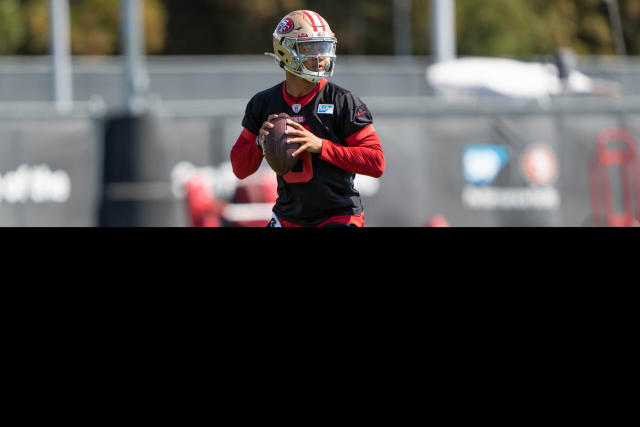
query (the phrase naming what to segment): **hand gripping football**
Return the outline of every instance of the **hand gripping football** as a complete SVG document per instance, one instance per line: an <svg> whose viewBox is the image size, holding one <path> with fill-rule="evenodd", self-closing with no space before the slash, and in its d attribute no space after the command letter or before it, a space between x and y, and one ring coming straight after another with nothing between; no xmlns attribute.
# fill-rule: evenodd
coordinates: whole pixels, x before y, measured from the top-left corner
<svg viewBox="0 0 640 427"><path fill-rule="evenodd" d="M275 126L267 131L270 133L264 138L263 149L265 159L271 168L279 175L284 175L291 171L300 158L291 156L300 146L300 144L288 144L286 132L287 128L287 119L291 117L285 113L281 113L278 117L271 122Z"/></svg>

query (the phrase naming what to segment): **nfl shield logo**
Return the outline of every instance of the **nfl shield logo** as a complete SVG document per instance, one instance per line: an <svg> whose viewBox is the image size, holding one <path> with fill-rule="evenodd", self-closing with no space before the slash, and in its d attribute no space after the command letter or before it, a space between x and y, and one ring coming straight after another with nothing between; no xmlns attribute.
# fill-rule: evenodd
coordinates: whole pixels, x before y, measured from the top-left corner
<svg viewBox="0 0 640 427"><path fill-rule="evenodd" d="M301 109L301 105L299 104L294 104L292 107L294 113L299 113Z"/></svg>

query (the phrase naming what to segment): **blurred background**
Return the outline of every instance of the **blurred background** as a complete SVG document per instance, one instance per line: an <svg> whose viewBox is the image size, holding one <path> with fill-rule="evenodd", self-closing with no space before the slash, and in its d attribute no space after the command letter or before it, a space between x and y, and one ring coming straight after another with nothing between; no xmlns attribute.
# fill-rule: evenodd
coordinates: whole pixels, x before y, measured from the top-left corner
<svg viewBox="0 0 640 427"><path fill-rule="evenodd" d="M271 34L282 17L295 9L312 9L327 19L338 38L337 67L332 81L358 94L369 106L385 152L387 172L379 179L357 176L356 185L363 196L368 226L409 227L436 226L635 226L640 224L640 178L636 142L640 134L640 0L625 0L307 0L0 0L0 226L102 226L217 227L264 226L275 201L275 176L265 164L256 175L241 181L232 174L228 153L240 134L245 105L254 94L284 80L284 72L264 53L272 50Z"/></svg>

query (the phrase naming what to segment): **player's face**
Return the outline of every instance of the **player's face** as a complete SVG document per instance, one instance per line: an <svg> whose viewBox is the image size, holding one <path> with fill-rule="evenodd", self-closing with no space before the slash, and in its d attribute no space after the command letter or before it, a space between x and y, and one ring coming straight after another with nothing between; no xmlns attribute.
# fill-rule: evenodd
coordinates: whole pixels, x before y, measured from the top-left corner
<svg viewBox="0 0 640 427"><path fill-rule="evenodd" d="M310 71L315 72L322 72L326 70L329 65L331 60L328 56L333 55L333 44L330 42L314 42L298 43L298 52L300 55L309 56L315 58L309 58L303 62L304 66Z"/></svg>

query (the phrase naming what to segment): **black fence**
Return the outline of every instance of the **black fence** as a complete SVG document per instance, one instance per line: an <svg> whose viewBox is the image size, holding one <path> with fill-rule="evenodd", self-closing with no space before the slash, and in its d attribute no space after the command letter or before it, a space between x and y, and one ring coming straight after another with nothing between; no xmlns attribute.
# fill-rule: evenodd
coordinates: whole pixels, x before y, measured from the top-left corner
<svg viewBox="0 0 640 427"><path fill-rule="evenodd" d="M374 115L375 126L381 139L386 159L386 173L379 179L357 176L356 185L363 195L368 226L423 226L432 215L442 214L452 226L593 226L590 179L593 171L591 161L599 134L606 129L626 129L640 139L640 99L559 98L547 104L514 108L506 104L451 105L430 97L364 98ZM6 106L0 110L0 226L190 226L183 185L195 172L206 176L216 198L230 201L240 182L232 173L228 154L239 134L246 99L235 100L167 102L156 105L149 114L138 117L91 113L81 105L73 114L59 115L47 108L36 111L31 107L21 112ZM626 179L633 182L633 176L625 178L613 170L609 174L614 211L626 209L622 199Z"/></svg>
<svg viewBox="0 0 640 427"><path fill-rule="evenodd" d="M47 108L29 108L22 111L17 106L0 114L0 226L92 226L96 224L97 208L101 195L102 142L99 119L94 119L85 114L75 114L59 117Z"/></svg>

